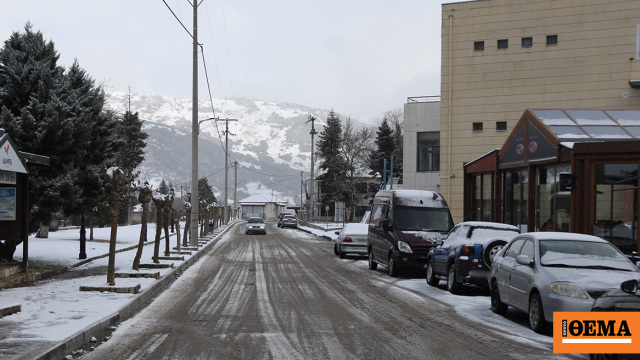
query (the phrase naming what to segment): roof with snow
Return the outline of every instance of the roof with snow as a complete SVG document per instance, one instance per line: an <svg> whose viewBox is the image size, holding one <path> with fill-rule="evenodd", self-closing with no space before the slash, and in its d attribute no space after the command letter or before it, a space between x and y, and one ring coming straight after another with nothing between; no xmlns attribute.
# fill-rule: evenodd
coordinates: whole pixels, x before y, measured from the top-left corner
<svg viewBox="0 0 640 360"><path fill-rule="evenodd" d="M237 202L241 205L247 206L252 205L265 205L268 203L275 203L281 205L285 205L288 203L281 201L273 201L267 200L264 196L260 194L256 194L239 201Z"/></svg>

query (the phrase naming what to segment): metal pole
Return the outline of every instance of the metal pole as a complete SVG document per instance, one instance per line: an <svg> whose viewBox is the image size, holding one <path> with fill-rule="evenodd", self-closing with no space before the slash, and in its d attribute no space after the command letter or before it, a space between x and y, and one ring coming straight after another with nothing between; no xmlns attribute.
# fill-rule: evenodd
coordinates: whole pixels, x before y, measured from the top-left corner
<svg viewBox="0 0 640 360"><path fill-rule="evenodd" d="M238 217L237 206L237 171L238 165L237 161L234 161L234 206L232 214L234 214L234 218L236 218Z"/></svg>
<svg viewBox="0 0 640 360"><path fill-rule="evenodd" d="M228 222L228 121L226 121L225 136L225 187L223 217L223 223L226 225Z"/></svg>
<svg viewBox="0 0 640 360"><path fill-rule="evenodd" d="M197 10L198 4L194 0L193 7L193 71L192 106L192 178L191 191L196 200L198 197L198 136L199 131L198 114L198 68L197 51L198 47L197 36ZM199 205L197 200L192 204L190 224L191 232L191 246L198 246L198 223Z"/></svg>
<svg viewBox="0 0 640 360"><path fill-rule="evenodd" d="M314 190L315 186L314 167L314 136L317 132L315 130L314 125L314 121L317 119L309 114L309 120L312 124L312 129L310 133L311 135L311 168L310 191L310 201L309 218L309 222L313 222L314 208Z"/></svg>

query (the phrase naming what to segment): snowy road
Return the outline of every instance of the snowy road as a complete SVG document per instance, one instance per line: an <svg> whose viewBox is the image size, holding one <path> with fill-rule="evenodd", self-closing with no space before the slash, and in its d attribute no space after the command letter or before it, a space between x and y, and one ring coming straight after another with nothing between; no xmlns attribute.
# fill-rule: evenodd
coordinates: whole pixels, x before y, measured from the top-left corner
<svg viewBox="0 0 640 360"><path fill-rule="evenodd" d="M459 315L452 307L401 287L383 277L357 266L350 266L333 255L332 243L295 230L282 230L269 223L267 235L245 235L243 225L237 226L204 257L142 312L119 326L111 339L83 357L83 359L235 359L356 359L397 358L456 359L472 357L476 359L531 359L558 358L550 352L507 337L497 338L494 331L488 331L482 324Z"/></svg>

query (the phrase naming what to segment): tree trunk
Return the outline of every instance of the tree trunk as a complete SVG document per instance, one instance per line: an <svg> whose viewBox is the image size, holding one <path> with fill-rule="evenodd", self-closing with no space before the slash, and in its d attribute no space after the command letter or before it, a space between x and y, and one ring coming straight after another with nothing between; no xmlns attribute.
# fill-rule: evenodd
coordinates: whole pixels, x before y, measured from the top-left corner
<svg viewBox="0 0 640 360"><path fill-rule="evenodd" d="M138 271L143 249L147 236L147 227L149 208L149 203L152 196L152 191L147 186L139 188L139 194L138 199L141 203L143 210L141 220L141 230L137 252L133 264L133 269Z"/></svg>
<svg viewBox="0 0 640 360"><path fill-rule="evenodd" d="M105 167L104 172L105 180L112 185L112 198L111 223L111 230L109 250L109 255L107 275L107 281L109 286L115 286L115 255L117 235L118 220L119 210L121 202L120 197L121 191L125 183L125 176L119 168L109 169L109 172Z"/></svg>
<svg viewBox="0 0 640 360"><path fill-rule="evenodd" d="M160 200L153 199L156 206L156 230L154 247L154 251L153 262L155 263L159 263L158 257L159 255L160 240L163 227L163 217L164 219L163 211L163 207Z"/></svg>
<svg viewBox="0 0 640 360"><path fill-rule="evenodd" d="M38 238L48 238L49 228L49 226L41 222L38 230L36 233L35 237Z"/></svg>

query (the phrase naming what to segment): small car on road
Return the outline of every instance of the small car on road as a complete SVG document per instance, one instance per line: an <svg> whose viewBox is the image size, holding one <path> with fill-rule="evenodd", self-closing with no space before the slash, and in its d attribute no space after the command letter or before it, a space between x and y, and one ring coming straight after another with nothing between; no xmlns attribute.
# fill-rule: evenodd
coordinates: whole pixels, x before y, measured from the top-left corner
<svg viewBox="0 0 640 360"><path fill-rule="evenodd" d="M557 232L534 232L519 235L514 238L494 257L489 280L491 296L491 308L494 313L504 314L509 306L528 314L529 325L535 332L544 333L552 322L554 312L571 311L590 311L595 300L607 292L620 286L622 282L640 278L640 271L621 251L608 241L591 235Z"/></svg>
<svg viewBox="0 0 640 360"><path fill-rule="evenodd" d="M291 215L284 215L280 227L283 228L288 227L293 228L297 228L297 220L295 216Z"/></svg>
<svg viewBox="0 0 640 360"><path fill-rule="evenodd" d="M495 255L507 242L520 233L517 227L513 225L491 222L470 221L457 224L449 233L446 239L438 241L437 246L431 249L427 261L426 278L428 285L437 286L440 279L447 279L447 289L452 293L456 293L460 286L464 284L473 284L488 287L488 277L491 267L492 260Z"/></svg>
<svg viewBox="0 0 640 360"><path fill-rule="evenodd" d="M290 213L283 212L279 214L277 220L277 226L280 227L281 227L282 221L285 215L293 215Z"/></svg>
<svg viewBox="0 0 640 360"><path fill-rule="evenodd" d="M367 255L368 224L364 223L347 223L341 231L337 231L334 233L338 236L334 245L334 253L342 259L348 254Z"/></svg>
<svg viewBox="0 0 640 360"><path fill-rule="evenodd" d="M245 234L266 234L266 224L262 218L258 217L251 217L247 219L247 223L245 225Z"/></svg>

